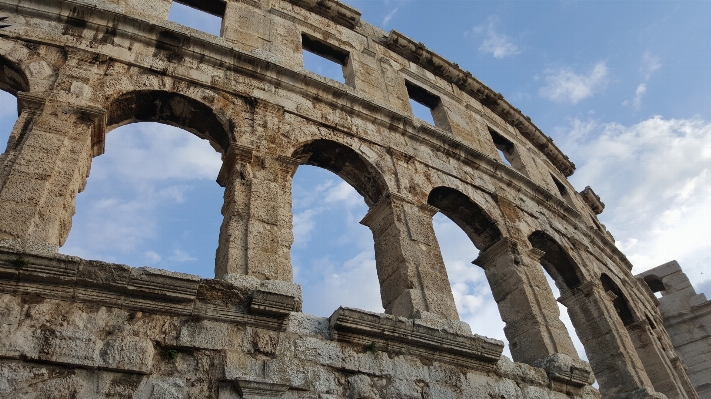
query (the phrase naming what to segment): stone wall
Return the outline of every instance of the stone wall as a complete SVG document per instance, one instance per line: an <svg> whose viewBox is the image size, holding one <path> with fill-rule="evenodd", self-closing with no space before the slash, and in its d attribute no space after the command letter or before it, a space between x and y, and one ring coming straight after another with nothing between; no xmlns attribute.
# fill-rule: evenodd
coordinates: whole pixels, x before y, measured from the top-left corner
<svg viewBox="0 0 711 399"><path fill-rule="evenodd" d="M652 292L661 292L662 297L658 299L659 309L664 319L664 327L668 332L675 351L686 366L688 376L701 398L711 397L711 303L703 293L697 294L679 265L676 261L672 261L637 275L648 283Z"/></svg>
<svg viewBox="0 0 711 399"><path fill-rule="evenodd" d="M220 15L224 21L219 38L167 21L171 0L0 0L0 88L17 96L19 117L0 161L0 246L3 250L3 339L4 391L10 396L130 397L259 397L419 397L594 397L592 371L605 398L697 398L685 370L672 351L655 301L597 217L605 205L589 186L578 194L567 180L575 165L519 110L467 72L396 31L386 32L361 20L359 12L336 0L189 0L182 2ZM93 158L105 152L105 135L123 124L148 121L175 125L209 141L224 161L216 181L226 188L213 280L57 256L70 231L76 195L83 191ZM329 321L300 315L300 287L293 283L290 256L292 241L291 178L303 164L319 166L339 175L362 195L370 209L362 223L372 229L384 316L342 308ZM505 326L514 364L500 357L501 343L473 335L459 319L432 222L439 211L461 226L479 251L475 263L484 269ZM345 85L303 70L302 50L320 51L343 64ZM555 302L564 303L590 362L580 361ZM410 97L432 108L434 126L415 118L409 105ZM544 274L551 275L562 295L555 299Z"/></svg>

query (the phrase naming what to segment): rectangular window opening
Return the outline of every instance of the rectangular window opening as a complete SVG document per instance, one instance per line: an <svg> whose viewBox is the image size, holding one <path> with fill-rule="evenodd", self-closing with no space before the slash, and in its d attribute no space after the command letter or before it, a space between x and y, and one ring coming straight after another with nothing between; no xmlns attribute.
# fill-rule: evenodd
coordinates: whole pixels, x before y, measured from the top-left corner
<svg viewBox="0 0 711 399"><path fill-rule="evenodd" d="M503 163L511 167L522 174L528 176L523 163L513 142L503 136L490 128L489 129L489 133Z"/></svg>
<svg viewBox="0 0 711 399"><path fill-rule="evenodd" d="M352 68L350 66L350 58L348 52L335 46L306 34L302 34L303 64L305 69L317 74L348 85L354 87L354 80Z"/></svg>
<svg viewBox="0 0 711 399"><path fill-rule="evenodd" d="M557 188L561 196L565 201L571 208L576 209L571 198L569 193L567 189L563 184L563 183L556 178L551 174L551 177Z"/></svg>
<svg viewBox="0 0 711 399"><path fill-rule="evenodd" d="M173 0L168 19L169 20L194 29L217 36L221 36L224 15L226 7L226 2L219 0Z"/></svg>
<svg viewBox="0 0 711 399"><path fill-rule="evenodd" d="M440 97L430 92L425 89L406 80L405 82L413 115L418 118L423 120L428 123L444 130L451 131L447 115Z"/></svg>

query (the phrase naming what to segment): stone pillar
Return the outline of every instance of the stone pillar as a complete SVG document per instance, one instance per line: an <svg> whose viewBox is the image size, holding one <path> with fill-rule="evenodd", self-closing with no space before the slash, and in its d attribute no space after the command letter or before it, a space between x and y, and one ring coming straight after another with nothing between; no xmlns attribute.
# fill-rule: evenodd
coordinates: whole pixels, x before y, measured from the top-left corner
<svg viewBox="0 0 711 399"><path fill-rule="evenodd" d="M572 322L585 350L600 387L600 391L605 398L661 398L665 396L655 392L626 330L614 307L613 300L598 281L588 281L562 295L558 300L567 307Z"/></svg>
<svg viewBox="0 0 711 399"><path fill-rule="evenodd" d="M514 361L531 364L556 354L564 354L573 359L579 359L565 325L561 322L559 309L539 262L544 253L536 249L526 250L523 245L512 239L505 237L482 253L473 263L484 269L494 297L497 303L502 319L506 323L505 332Z"/></svg>
<svg viewBox="0 0 711 399"><path fill-rule="evenodd" d="M4 246L12 246L22 250L55 252L65 241L68 236L74 211L76 195L84 189L89 171L92 157L103 152L106 120L106 112L101 108L90 106L56 102L26 93L18 93L20 117L12 133L0 177L0 240Z"/></svg>
<svg viewBox="0 0 711 399"><path fill-rule="evenodd" d="M291 190L292 178L300 162L286 157L256 157L251 148L233 145L223 160L223 166L218 177L218 183L225 187L223 211L224 220L220 232L219 243L216 255L215 278L228 279L229 276L243 275L255 277L260 280L271 280L292 281L292 270L290 260L290 249L293 242L292 221L292 195Z"/></svg>
<svg viewBox="0 0 711 399"><path fill-rule="evenodd" d="M398 194L386 193L369 211L360 223L370 227L374 238L377 273L380 281L382 303L386 313L398 316L411 317L423 317L425 312L450 320L459 320L447 274L432 224L432 218L438 209L427 205L415 205Z"/></svg>
<svg viewBox="0 0 711 399"><path fill-rule="evenodd" d="M644 319L628 325L627 329L639 357L650 380L656 391L663 393L670 399L687 399L689 398L683 389L683 385L679 378L664 349L657 338L648 321Z"/></svg>

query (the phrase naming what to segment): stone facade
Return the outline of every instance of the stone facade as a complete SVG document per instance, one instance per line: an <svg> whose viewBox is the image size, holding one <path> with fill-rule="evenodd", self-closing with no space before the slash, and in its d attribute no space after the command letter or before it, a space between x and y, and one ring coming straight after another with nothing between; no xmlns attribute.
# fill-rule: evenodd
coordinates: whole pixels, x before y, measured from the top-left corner
<svg viewBox="0 0 711 399"><path fill-rule="evenodd" d="M605 207L590 187L578 194L566 179L576 167L523 113L467 72L396 31L386 32L361 20L359 12L336 0L184 0L186 4L223 17L222 34L219 38L166 21L172 0L0 0L0 88L17 96L19 117L0 163L0 396L10 398L596 398L698 398L682 362L673 352L655 300L645 283L631 275L632 267L596 216ZM214 281L164 271L88 261L56 254L70 231L76 195L84 189L93 157L103 154L106 134L117 127L142 120L178 126L210 142L224 161L217 180L225 189ZM292 244L291 179L299 164L315 165L336 173L361 193L370 209L362 222L373 234L384 315L340 308L328 320L301 314L301 288L292 282L290 250ZM442 212L461 227L480 251L474 262L485 270L505 326L514 362L501 356L502 342L476 335L459 318L432 224L436 212ZM303 70L304 48L343 64L345 85ZM579 360L545 277L546 271L555 281L590 363ZM434 126L412 117L410 98L431 108Z"/></svg>
<svg viewBox="0 0 711 399"><path fill-rule="evenodd" d="M666 351L672 351L671 346L680 359L675 362L684 364L691 382L701 398L711 397L711 301L707 300L704 294L697 294L677 262L672 261L642 273L637 276L645 281L652 292L661 292L662 297L658 299L659 308L664 320L664 327L667 331L671 340L671 345L667 342Z"/></svg>

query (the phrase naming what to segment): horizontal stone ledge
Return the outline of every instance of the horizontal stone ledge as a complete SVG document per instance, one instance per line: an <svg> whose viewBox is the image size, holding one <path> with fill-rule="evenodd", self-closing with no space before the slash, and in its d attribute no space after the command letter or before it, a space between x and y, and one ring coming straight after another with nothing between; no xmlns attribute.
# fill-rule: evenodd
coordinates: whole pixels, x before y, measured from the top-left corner
<svg viewBox="0 0 711 399"><path fill-rule="evenodd" d="M288 289L279 290L280 286L274 282L253 288L235 285L226 281L201 278L197 276L150 268L134 268L123 265L84 260L80 258L58 254L52 256L36 255L0 249L0 293L23 295L70 302L89 303L108 307L152 313L194 317L231 323L244 324L270 330L285 331L290 312L301 310L300 288L291 288L292 283L284 282Z"/></svg>
<svg viewBox="0 0 711 399"><path fill-rule="evenodd" d="M476 335L462 335L416 323L415 320L402 318L384 314L379 314L356 309L340 307L330 316L331 339L363 346L364 350L379 351L424 357L468 368L484 370L493 370L502 354L504 343L497 340Z"/></svg>

